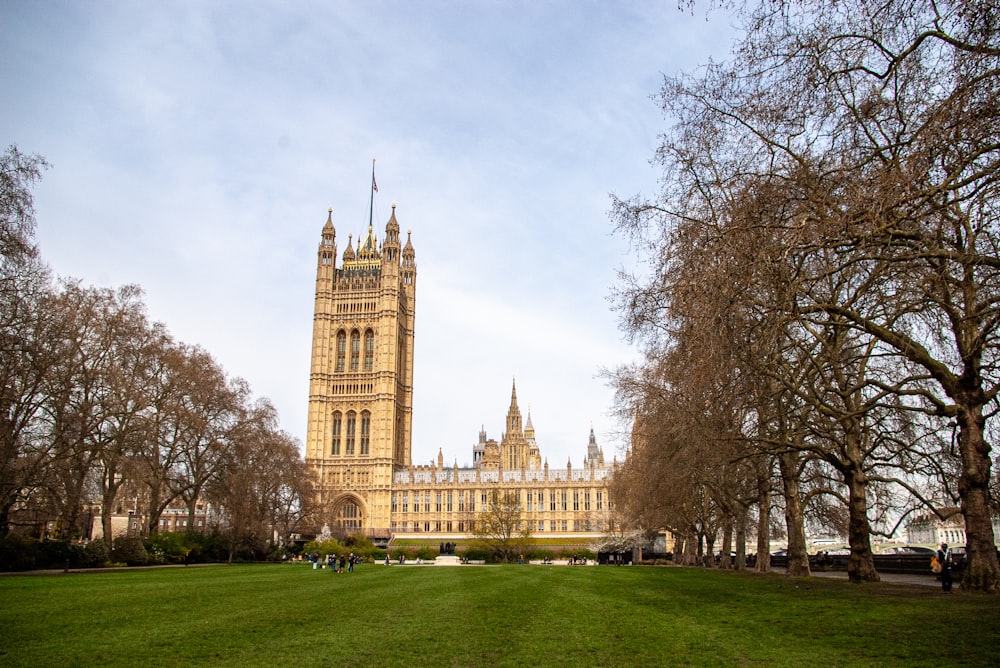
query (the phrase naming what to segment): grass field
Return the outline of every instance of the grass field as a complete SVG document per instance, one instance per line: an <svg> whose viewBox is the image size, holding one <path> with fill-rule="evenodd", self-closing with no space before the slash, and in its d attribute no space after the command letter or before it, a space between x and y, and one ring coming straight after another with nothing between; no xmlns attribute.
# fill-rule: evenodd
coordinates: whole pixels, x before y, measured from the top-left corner
<svg viewBox="0 0 1000 668"><path fill-rule="evenodd" d="M0 576L0 666L562 666L994 666L1000 664L1000 598L970 593L942 594L938 588L884 584L852 585L844 581L666 567L465 566L456 568L366 565L342 576L300 564L190 567L58 575Z"/></svg>

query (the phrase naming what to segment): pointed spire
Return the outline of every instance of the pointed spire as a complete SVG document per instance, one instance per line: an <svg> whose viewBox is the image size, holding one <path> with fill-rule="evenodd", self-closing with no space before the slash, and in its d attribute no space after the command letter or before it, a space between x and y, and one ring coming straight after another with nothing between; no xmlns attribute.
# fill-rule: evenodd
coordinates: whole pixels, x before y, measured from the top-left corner
<svg viewBox="0 0 1000 668"><path fill-rule="evenodd" d="M348 243L343 256L344 261L353 261L355 257L355 252L352 243L352 234L349 233L349 238Z"/></svg>

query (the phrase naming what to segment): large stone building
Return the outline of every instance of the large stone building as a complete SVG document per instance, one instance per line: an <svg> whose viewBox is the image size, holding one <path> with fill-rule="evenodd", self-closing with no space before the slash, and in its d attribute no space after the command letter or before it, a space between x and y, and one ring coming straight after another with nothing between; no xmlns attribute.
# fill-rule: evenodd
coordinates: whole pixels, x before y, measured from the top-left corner
<svg viewBox="0 0 1000 668"><path fill-rule="evenodd" d="M339 267L332 209L322 230L318 249L306 453L307 466L316 474L318 500L331 527L367 534L381 543L391 537L461 538L470 534L492 491L517 494L525 520L536 535L579 540L598 537L605 528L610 504L606 483L610 470L591 430L582 467L549 467L536 443L530 413L524 425L513 386L503 435L498 443L481 430L470 467L445 466L443 451L439 451L436 465L414 466L411 461L415 303L417 268L409 231L405 244L401 246L395 205L380 244L370 224L365 238L349 238Z"/></svg>

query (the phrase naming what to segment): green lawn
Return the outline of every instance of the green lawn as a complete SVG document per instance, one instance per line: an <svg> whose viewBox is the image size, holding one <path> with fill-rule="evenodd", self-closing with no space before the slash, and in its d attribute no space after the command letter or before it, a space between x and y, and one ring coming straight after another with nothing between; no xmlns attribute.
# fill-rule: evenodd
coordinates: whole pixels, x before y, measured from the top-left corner
<svg viewBox="0 0 1000 668"><path fill-rule="evenodd" d="M1000 664L1000 597L958 592L947 597L936 588L885 584L852 585L844 581L666 567L465 566L455 567L365 565L343 576L297 564L192 567L42 576L0 576L0 666L334 666L805 666L992 666Z"/></svg>

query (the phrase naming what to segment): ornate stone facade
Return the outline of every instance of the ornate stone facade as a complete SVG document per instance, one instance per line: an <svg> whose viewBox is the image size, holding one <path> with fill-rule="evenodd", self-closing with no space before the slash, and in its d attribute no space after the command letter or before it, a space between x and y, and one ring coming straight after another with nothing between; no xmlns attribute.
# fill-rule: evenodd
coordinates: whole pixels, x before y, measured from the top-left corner
<svg viewBox="0 0 1000 668"><path fill-rule="evenodd" d="M513 385L505 431L499 443L480 432L471 467L444 466L444 453L439 451L436 465L413 467L411 459L416 263L409 231L405 245L400 247L395 205L379 245L370 225L365 240L349 240L338 268L336 237L331 211L322 232L318 253L306 452L306 462L317 478L317 497L330 525L351 532L363 532L380 541L392 536L460 538L472 532L477 513L481 512L492 489L518 494L525 518L537 536L588 538L602 534L610 505L606 483L610 470L591 430L583 467L549 468L537 445L530 415L524 425Z"/></svg>

